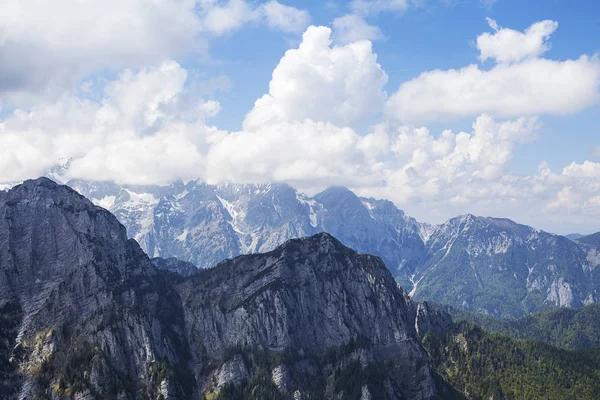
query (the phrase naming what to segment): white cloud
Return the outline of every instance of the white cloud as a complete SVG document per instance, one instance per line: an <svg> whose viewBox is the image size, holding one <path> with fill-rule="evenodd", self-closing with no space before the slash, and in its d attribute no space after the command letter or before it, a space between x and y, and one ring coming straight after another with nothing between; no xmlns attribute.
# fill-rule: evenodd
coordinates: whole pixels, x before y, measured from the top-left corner
<svg viewBox="0 0 600 400"><path fill-rule="evenodd" d="M352 42L346 45L332 45L330 28L310 27L298 48L287 51L274 71L268 93L258 99L246 119L242 132L228 133L206 124L220 110L220 103L208 99L211 93L231 85L225 77L201 83L175 61L160 62L154 67L126 69L95 100L81 95L90 90L89 83L72 93L29 109L20 109L0 121L0 181L12 181L35 177L64 156L73 157L68 176L92 179L112 179L126 184L166 183L179 178L242 182L286 181L309 192L334 184L348 185L363 195L388 198L420 220L436 222L463 212L509 217L547 229L593 226L593 216L600 215L600 164L589 161L571 164L555 173L547 163L541 163L537 172L523 177L510 174L510 164L515 150L536 139L541 129L539 119L520 115L536 113L515 94L514 111L498 99L476 99L485 104L479 109L472 104L468 112L458 107L460 116L489 108L519 117L508 121L489 114L477 115L470 130L433 132L424 127L403 124L394 119L384 120L369 128L365 136L357 128L381 111L387 96L383 88L387 79L368 41ZM555 62L535 57L514 63L501 63L491 70L453 71L456 75L472 74L471 79L459 78L455 93L474 84L498 85L497 80L524 76L518 70L539 71L539 64L555 72L518 81L523 87L539 81L548 84L550 76L560 81L571 78L577 66L577 76L597 67L596 59ZM583 88L574 83L562 94L572 103L571 90L581 94ZM448 77L449 71L437 71L435 85L448 84L436 80ZM540 94L538 108L552 109ZM417 90L412 101L424 104ZM441 115L457 115L452 108ZM509 89L499 88L490 91L497 94ZM434 91L433 96L449 97Z"/></svg>
<svg viewBox="0 0 600 400"><path fill-rule="evenodd" d="M487 71L474 64L458 69L428 71L409 81L403 83L387 102L386 113L388 118L409 122L423 122L435 120L470 117L485 113L504 118L510 118L526 115L530 116L543 114L562 115L573 114L597 103L600 98L600 61L597 56L591 57L584 55L575 60L556 61L538 57L548 48L544 41L556 27L556 22L544 21L531 25L524 34L497 26L493 20L489 20L491 26L498 31L494 35L484 34L478 37L478 46L481 51L480 59L494 58L499 63Z"/></svg>
<svg viewBox="0 0 600 400"><path fill-rule="evenodd" d="M353 0L350 5L352 10L356 13L364 15L375 15L384 12L404 12L413 4L418 4L420 1L410 0Z"/></svg>
<svg viewBox="0 0 600 400"><path fill-rule="evenodd" d="M472 133L461 132L456 134L448 130L444 131L439 137L435 137L425 128L412 128L402 125L398 130L391 149L395 156L394 161L388 164L386 179L388 194L392 198L405 204L414 201L434 201L438 199L469 199L473 201L479 200L481 196L489 192L489 182L497 181L502 177L516 147L534 138L540 126L535 118L521 118L513 121L497 122L489 116L483 115L474 122ZM402 191L392 190L402 186Z"/></svg>
<svg viewBox="0 0 600 400"><path fill-rule="evenodd" d="M360 15L354 14L349 14L335 19L332 24L334 31L333 35L335 42L342 45L361 40L368 40L372 41L380 39L384 37L379 27L368 24Z"/></svg>
<svg viewBox="0 0 600 400"><path fill-rule="evenodd" d="M297 49L292 49L287 51L273 72L269 87L269 92L256 101L254 107L247 115L244 122L244 129L252 131L266 125L286 121L302 121L308 118L317 121L327 121L339 126L353 126L362 122L382 109L386 96L383 87L387 81L387 77L378 63L369 41L360 41L341 46L332 46L331 28L310 26L304 34L302 42Z"/></svg>
<svg viewBox="0 0 600 400"><path fill-rule="evenodd" d="M40 175L62 157L74 158L68 176L92 179L112 179L119 182L138 183L167 183L178 177L190 179L202 174L203 156L211 142L224 133L204 125L204 121L217 113L220 106L216 101L205 101L186 89L187 71L171 60L153 68L145 68L136 72L125 70L117 80L106 86L102 100L98 102L69 95L64 96L56 102L37 106L28 111L18 109L12 115L0 122L0 173L4 181L20 180Z"/></svg>
<svg viewBox="0 0 600 400"><path fill-rule="evenodd" d="M289 32L300 32L308 22L308 12L283 5L273 0L267 3L254 6L244 0L229 0L225 2L214 0L133 0L80 1L66 0L2 0L0 4L0 99L22 106L36 104L42 98L56 98L70 90L79 79L106 68L116 71L125 68L138 68L192 53L206 58L211 37L228 33L250 22L264 23L273 29Z"/></svg>
<svg viewBox="0 0 600 400"><path fill-rule="evenodd" d="M593 148L590 153L591 153L591 156L595 158L600 158L600 146Z"/></svg>
<svg viewBox="0 0 600 400"><path fill-rule="evenodd" d="M572 186L566 186L557 193L554 200L547 204L546 210L550 211L560 209L565 209L569 211L575 211L578 207L581 197L579 194L574 192Z"/></svg>
<svg viewBox="0 0 600 400"><path fill-rule="evenodd" d="M202 29L211 33L222 35L240 27L248 22L257 20L261 15L244 0L229 0L223 3L216 1L210 1L202 3L201 11L202 17Z"/></svg>
<svg viewBox="0 0 600 400"><path fill-rule="evenodd" d="M365 139L349 128L341 128L329 123L306 120L302 122L285 122L267 125L254 132L239 132L228 135L211 147L207 157L206 170L206 179L210 182L220 182L224 181L245 182L285 181L302 188L345 184L351 186L360 186L370 183L375 177L364 153L360 147Z"/></svg>
<svg viewBox="0 0 600 400"><path fill-rule="evenodd" d="M310 24L310 14L305 10L301 10L294 7L283 5L274 0L272 0L260 6L260 8L263 14L269 27L285 32L294 33L300 33Z"/></svg>
<svg viewBox="0 0 600 400"><path fill-rule="evenodd" d="M563 169L563 175L575 177L588 178L600 178L600 163L597 163L589 161L586 161L582 164L578 164L574 162L569 165Z"/></svg>
<svg viewBox="0 0 600 400"><path fill-rule="evenodd" d="M477 37L477 47L480 52L479 58L482 62L490 58L502 63L517 62L529 57L538 57L551 48L547 41L550 36L558 27L558 23L554 21L548 20L537 22L526 29L524 33L514 30L506 28L500 28L494 19L487 18L490 27L496 32L492 34L486 32Z"/></svg>
<svg viewBox="0 0 600 400"><path fill-rule="evenodd" d="M73 80L74 76L79 77L96 68L109 67L120 68L126 66L138 67L148 63L159 62L192 49L193 39L201 29L200 22L193 11L195 0L154 1L136 0L108 0L101 2L58 0L50 2L39 0L4 0L0 4L0 95L51 92L61 93Z"/></svg>
<svg viewBox="0 0 600 400"><path fill-rule="evenodd" d="M596 58L582 56L576 60L554 61L541 58L534 58L510 65L500 64L488 71L480 69L477 65L472 65L456 70L436 70L422 73L419 77L402 84L396 93L390 96L387 106L387 114L389 118L419 122L466 117L484 113L490 113L496 116L509 118L524 115L537 115L541 114L564 115L573 114L597 103L599 99L600 61Z"/></svg>

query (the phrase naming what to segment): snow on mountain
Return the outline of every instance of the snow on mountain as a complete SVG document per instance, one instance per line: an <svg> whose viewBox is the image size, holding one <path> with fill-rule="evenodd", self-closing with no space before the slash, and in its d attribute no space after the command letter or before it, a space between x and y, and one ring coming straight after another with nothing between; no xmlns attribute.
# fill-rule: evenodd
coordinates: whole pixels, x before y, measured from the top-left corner
<svg viewBox="0 0 600 400"><path fill-rule="evenodd" d="M312 197L297 191L289 185L278 183L255 185L209 185L200 181L178 182L164 186L131 186L112 183L75 180L68 183L95 203L113 212L126 227L128 232L151 257L174 257L194 264L200 268L212 267L222 260L244 254L270 251L289 239L308 236L321 232L328 232L348 246L360 252L379 256L397 279L415 298L440 301L470 310L505 316L518 316L529 312L557 306L579 307L600 300L600 249L579 243L505 219L462 215L436 226L420 223L407 215L390 201L359 197L344 187L331 187Z"/></svg>

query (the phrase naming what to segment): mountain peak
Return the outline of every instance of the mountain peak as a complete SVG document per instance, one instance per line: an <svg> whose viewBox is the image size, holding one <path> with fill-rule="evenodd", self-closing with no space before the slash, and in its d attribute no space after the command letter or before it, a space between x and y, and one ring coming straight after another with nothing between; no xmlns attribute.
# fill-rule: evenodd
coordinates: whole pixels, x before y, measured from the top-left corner
<svg viewBox="0 0 600 400"><path fill-rule="evenodd" d="M89 200L82 196L70 187L65 185L62 185L47 177L42 176L36 179L27 180L11 188L8 192L8 197L19 198L26 196L47 197L66 196L73 195L77 197L79 201L81 201L92 204Z"/></svg>
<svg viewBox="0 0 600 400"><path fill-rule="evenodd" d="M342 186L330 186L318 194L316 195L319 196L337 196L354 195L354 194L351 190L346 187Z"/></svg>

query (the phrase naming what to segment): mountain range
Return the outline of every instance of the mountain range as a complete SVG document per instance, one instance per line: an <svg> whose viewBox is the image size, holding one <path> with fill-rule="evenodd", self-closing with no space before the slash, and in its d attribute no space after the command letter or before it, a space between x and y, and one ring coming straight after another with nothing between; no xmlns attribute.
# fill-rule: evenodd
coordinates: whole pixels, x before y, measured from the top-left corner
<svg viewBox="0 0 600 400"><path fill-rule="evenodd" d="M171 258L149 258L114 215L69 188L42 177L0 192L0 392L5 399L231 399L362 399L462 399L517 398L594 399L599 390L600 354L594 349L581 353L559 349L540 342L514 339L462 323L453 324L449 314L425 302L415 303L378 256L357 253L326 232L288 241L268 252L238 256L206 269L191 271L191 264ZM567 316L569 327L578 324L587 311Z"/></svg>
<svg viewBox="0 0 600 400"><path fill-rule="evenodd" d="M435 326L399 286L378 257L358 254L324 232L307 238L291 240L267 253L236 257L186 278L157 268L112 214L67 187L42 177L0 193L0 392L5 399L99 399L103 398L134 399L232 398L227 394L251 384L254 398L356 398L427 399L445 391L445 387L437 383L426 352L420 344L417 327Z"/></svg>
<svg viewBox="0 0 600 400"><path fill-rule="evenodd" d="M200 181L178 182L165 186L129 186L112 183L74 180L67 183L97 204L111 211L126 227L128 232L151 257L174 257L192 263L200 268L212 267L222 260L239 255L269 251L289 239L327 232L358 252L380 256L396 279L414 298L442 302L471 311L506 317L518 317L528 313L556 307L580 307L600 300L600 243L591 236L573 240L516 223L507 219L462 215L439 225L421 223L408 216L389 201L360 197L344 187L331 187L311 197L301 193L285 184L241 185L209 185Z"/></svg>

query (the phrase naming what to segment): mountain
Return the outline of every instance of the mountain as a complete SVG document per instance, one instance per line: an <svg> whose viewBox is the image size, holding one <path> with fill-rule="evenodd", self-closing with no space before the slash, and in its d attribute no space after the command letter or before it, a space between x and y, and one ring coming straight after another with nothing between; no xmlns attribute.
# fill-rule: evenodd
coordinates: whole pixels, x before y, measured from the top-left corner
<svg viewBox="0 0 600 400"><path fill-rule="evenodd" d="M137 240L145 251L152 257L175 257L192 263L201 268L212 267L222 260L239 255L269 251L288 240L327 231L358 252L379 255L393 273L406 283L411 271L424 259L423 226L404 214L389 201L361 198L346 188L330 188L311 198L284 184L244 185L210 185L197 181L186 183L178 182L168 186L121 186L108 182L93 182L77 180L67 184L99 205L114 213L127 228L129 235Z"/></svg>
<svg viewBox="0 0 600 400"><path fill-rule="evenodd" d="M585 245L593 247L597 249L600 249L600 232L585 236L582 236L576 239L577 242L582 244Z"/></svg>
<svg viewBox="0 0 600 400"><path fill-rule="evenodd" d="M504 219L463 215L436 226L419 223L388 201L360 197L344 187L331 187L311 197L303 194L284 184L240 185L209 185L199 181L177 182L167 186L124 186L106 182L70 181L69 185L113 213L126 226L129 233L151 257L175 257L203 268L212 267L222 260L240 255L269 251L289 239L327 232L358 252L377 255L382 259L399 283L417 299L444 302L471 311L506 317L518 317L528 313L558 307L580 307L597 301L600 297L600 247L584 243L593 236L574 241Z"/></svg>
<svg viewBox="0 0 600 400"><path fill-rule="evenodd" d="M144 379L132 393L154 396L160 391L153 368L157 360L165 360L171 364L186 362L186 340L177 326L183 324L183 314L176 293L166 288L164 279L153 266L135 241L127 238L125 229L112 214L96 206L66 186L60 186L47 178L26 182L0 194L0 311L3 321L1 332L2 337L0 390L5 398L69 397L77 394L82 398L114 397L138 377ZM168 390L183 391L179 386Z"/></svg>
<svg viewBox="0 0 600 400"><path fill-rule="evenodd" d="M531 314L517 319L498 318L488 315L468 312L447 305L435 304L431 307L435 310L449 313L456 322L464 321L474 323L489 332L496 332L520 339L536 339L560 348L568 350L582 350L596 347L600 347L600 303L593 303L581 309L559 308Z"/></svg>
<svg viewBox="0 0 600 400"><path fill-rule="evenodd" d="M266 253L239 256L187 277L155 267L177 264L175 260L150 260L114 216L67 187L41 177L0 193L0 392L5 399L148 399L299 399L322 398L367 399L441 399L526 398L593 399L599 389L600 357L597 351L569 352L536 342L521 341L463 324L452 324L447 314L425 303L415 304L395 280L380 258L355 252L325 232L287 242Z"/></svg>
<svg viewBox="0 0 600 400"><path fill-rule="evenodd" d="M159 269L169 271L185 277L197 274L199 270L194 264L174 258L175 257L165 258L157 257L150 260L155 267Z"/></svg>
<svg viewBox="0 0 600 400"><path fill-rule="evenodd" d="M444 393L444 386L435 377L416 330L417 307L397 284L380 259L351 250L326 233L303 239L290 240L270 252L237 257L186 278L157 268L134 240L127 238L125 227L111 214L69 188L41 177L0 193L0 392L8 399L19 398L135 399L142 398L233 398L250 393L261 398L362 398L423 399ZM419 327L440 325L426 321L429 314L421 313Z"/></svg>
<svg viewBox="0 0 600 400"><path fill-rule="evenodd" d="M413 279L418 283L412 293L416 299L425 299L445 302L468 310L499 316L517 317L527 313L555 307L579 307L597 301L600 296L600 269L595 268L598 264L582 246L564 237L540 231L507 219L488 218L465 215L450 220L434 229L426 244L429 257L425 263L418 268Z"/></svg>
<svg viewBox="0 0 600 400"><path fill-rule="evenodd" d="M584 235L577 233L573 233L571 234L563 235L567 238L571 240L575 240L580 238L586 235Z"/></svg>

